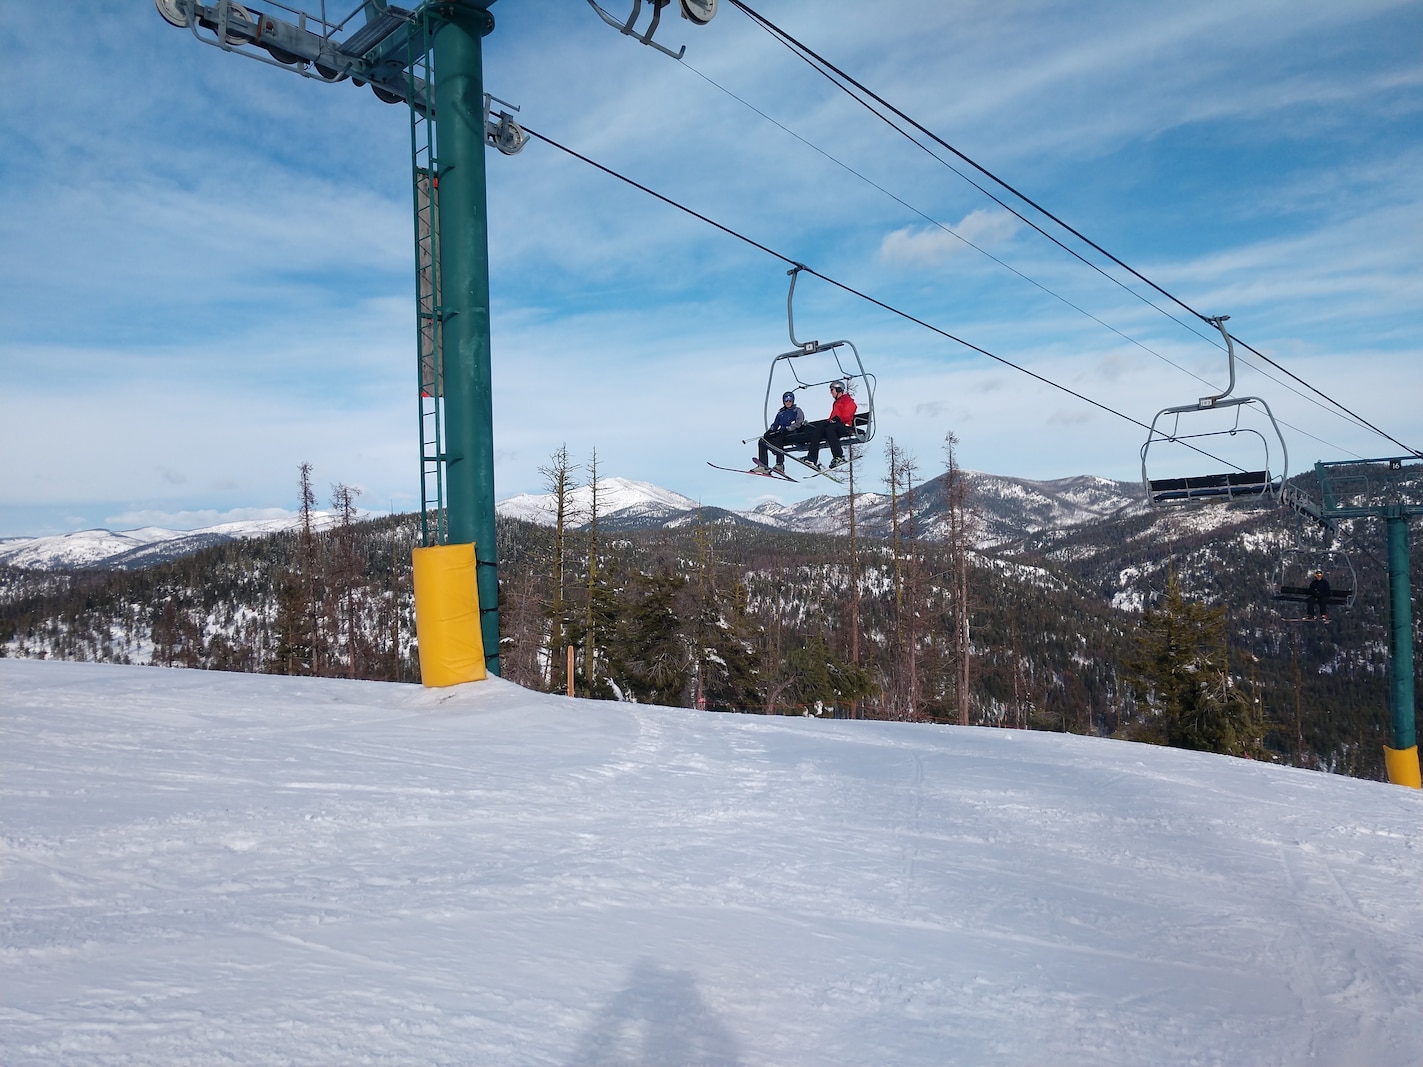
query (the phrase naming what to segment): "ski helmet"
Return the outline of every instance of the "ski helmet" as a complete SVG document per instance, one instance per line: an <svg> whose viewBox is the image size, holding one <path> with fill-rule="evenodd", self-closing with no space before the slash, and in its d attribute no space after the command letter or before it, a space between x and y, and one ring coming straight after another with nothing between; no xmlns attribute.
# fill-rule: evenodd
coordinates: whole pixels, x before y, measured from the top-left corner
<svg viewBox="0 0 1423 1067"><path fill-rule="evenodd" d="M782 402L795 402L795 396L794 392L788 391L782 394Z"/></svg>

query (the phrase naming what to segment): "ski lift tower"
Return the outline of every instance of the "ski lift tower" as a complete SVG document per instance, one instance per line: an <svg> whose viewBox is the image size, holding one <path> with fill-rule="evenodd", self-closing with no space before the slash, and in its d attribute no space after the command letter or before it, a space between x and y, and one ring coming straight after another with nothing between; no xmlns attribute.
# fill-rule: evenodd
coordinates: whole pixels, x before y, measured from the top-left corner
<svg viewBox="0 0 1423 1067"><path fill-rule="evenodd" d="M1384 521L1388 546L1390 676L1392 747L1385 747L1385 761L1390 783L1421 788L1416 730L1413 634L1408 522L1411 518L1423 515L1423 465L1416 456L1315 463L1323 500L1323 516L1329 520L1372 518Z"/></svg>
<svg viewBox="0 0 1423 1067"><path fill-rule="evenodd" d="M427 685L446 685L499 673L498 594L494 497L485 144L511 155L523 147L525 136L507 112L491 113L492 98L483 92L481 40L495 27L488 0L424 0L409 10L378 0L363 0L344 18L328 12L326 0L305 0L315 13L270 0L257 12L233 0L154 0L159 13L173 26L188 29L199 41L318 81L368 86L382 102L409 105L415 195L423 548L416 553L416 606L422 677Z"/></svg>

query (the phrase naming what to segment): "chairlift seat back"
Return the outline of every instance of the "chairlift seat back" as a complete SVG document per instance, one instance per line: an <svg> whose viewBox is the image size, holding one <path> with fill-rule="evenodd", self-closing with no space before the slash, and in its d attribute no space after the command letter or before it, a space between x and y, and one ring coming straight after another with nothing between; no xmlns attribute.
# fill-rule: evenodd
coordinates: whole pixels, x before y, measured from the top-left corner
<svg viewBox="0 0 1423 1067"><path fill-rule="evenodd" d="M1148 490L1153 505L1185 504L1226 499L1255 497L1275 492L1278 484L1268 470L1218 473L1209 475L1148 480Z"/></svg>
<svg viewBox="0 0 1423 1067"><path fill-rule="evenodd" d="M1280 602L1304 603L1309 597L1308 588L1303 586L1291 586L1287 585L1280 588L1279 592L1274 595L1273 599ZM1353 589L1331 589L1328 599L1329 605L1348 606L1352 603Z"/></svg>

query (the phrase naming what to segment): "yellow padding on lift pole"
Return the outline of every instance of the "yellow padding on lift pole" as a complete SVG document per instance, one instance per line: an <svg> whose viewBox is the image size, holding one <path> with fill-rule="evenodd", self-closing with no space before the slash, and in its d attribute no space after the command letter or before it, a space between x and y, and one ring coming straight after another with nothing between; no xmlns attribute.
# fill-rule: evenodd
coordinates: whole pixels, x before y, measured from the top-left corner
<svg viewBox="0 0 1423 1067"><path fill-rule="evenodd" d="M442 687L485 679L486 675L477 588L475 547L472 543L434 546L413 549L413 578L417 636L422 683L429 687Z"/></svg>
<svg viewBox="0 0 1423 1067"><path fill-rule="evenodd" d="M1385 761L1388 778L1391 783L1417 789L1423 788L1423 780L1420 776L1420 766L1417 745L1401 751L1384 746Z"/></svg>

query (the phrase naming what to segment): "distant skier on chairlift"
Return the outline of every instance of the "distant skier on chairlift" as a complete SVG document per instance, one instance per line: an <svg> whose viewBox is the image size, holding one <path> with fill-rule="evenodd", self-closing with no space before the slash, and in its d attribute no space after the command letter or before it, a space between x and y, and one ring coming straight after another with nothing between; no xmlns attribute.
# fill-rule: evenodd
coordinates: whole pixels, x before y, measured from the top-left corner
<svg viewBox="0 0 1423 1067"><path fill-rule="evenodd" d="M1315 619L1317 615L1321 621L1328 621L1327 608L1330 601L1332 589L1322 570L1316 570L1312 579L1307 588L1306 611L1306 619L1311 620Z"/></svg>

